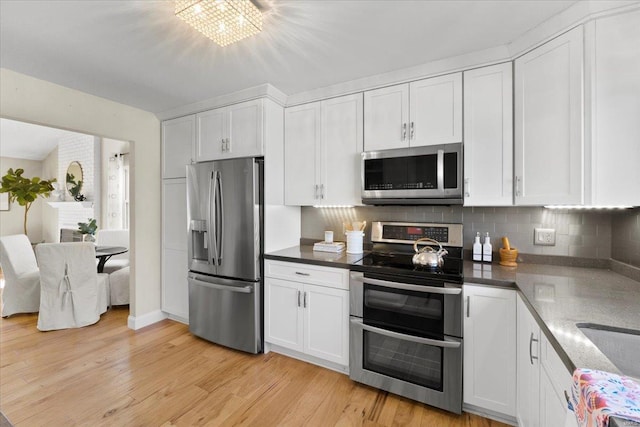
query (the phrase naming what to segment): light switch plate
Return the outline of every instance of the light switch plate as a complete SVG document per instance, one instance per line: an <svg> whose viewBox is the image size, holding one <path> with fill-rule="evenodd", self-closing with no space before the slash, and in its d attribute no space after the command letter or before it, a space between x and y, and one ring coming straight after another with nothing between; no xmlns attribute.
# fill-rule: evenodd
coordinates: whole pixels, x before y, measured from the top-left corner
<svg viewBox="0 0 640 427"><path fill-rule="evenodd" d="M540 245L555 246L556 242L556 229L534 228L534 245Z"/></svg>

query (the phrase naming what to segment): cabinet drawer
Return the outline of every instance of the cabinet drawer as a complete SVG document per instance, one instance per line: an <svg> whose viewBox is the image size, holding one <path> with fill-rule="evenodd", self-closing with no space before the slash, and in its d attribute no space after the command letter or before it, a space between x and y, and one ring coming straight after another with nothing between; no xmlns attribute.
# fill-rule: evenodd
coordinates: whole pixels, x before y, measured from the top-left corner
<svg viewBox="0 0 640 427"><path fill-rule="evenodd" d="M554 390L558 397L565 401L564 392L570 393L570 390L572 382L572 374L568 370L550 343L543 332L541 335L541 366L547 373Z"/></svg>
<svg viewBox="0 0 640 427"><path fill-rule="evenodd" d="M345 269L326 267L308 264L265 260L265 277L277 278L296 281L330 287L340 289L348 290L349 275L349 271Z"/></svg>

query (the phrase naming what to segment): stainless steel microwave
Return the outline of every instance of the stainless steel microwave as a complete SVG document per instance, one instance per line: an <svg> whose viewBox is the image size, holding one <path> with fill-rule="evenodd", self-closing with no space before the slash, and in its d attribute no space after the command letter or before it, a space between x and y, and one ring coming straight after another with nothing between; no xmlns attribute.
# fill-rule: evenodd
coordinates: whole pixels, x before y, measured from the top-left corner
<svg viewBox="0 0 640 427"><path fill-rule="evenodd" d="M396 204L401 205L444 204L450 205L463 203L463 184L462 180L463 166L463 147L461 143L387 150L362 153L361 182L363 204L382 205Z"/></svg>

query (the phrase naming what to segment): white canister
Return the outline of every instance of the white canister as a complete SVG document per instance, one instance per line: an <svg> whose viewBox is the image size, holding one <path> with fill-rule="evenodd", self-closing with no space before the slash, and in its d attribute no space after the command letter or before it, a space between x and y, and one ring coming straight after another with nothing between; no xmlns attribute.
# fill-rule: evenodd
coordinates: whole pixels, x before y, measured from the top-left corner
<svg viewBox="0 0 640 427"><path fill-rule="evenodd" d="M324 242L327 243L332 243L334 235L333 236L333 231L325 231L324 234Z"/></svg>
<svg viewBox="0 0 640 427"><path fill-rule="evenodd" d="M364 231L347 231L345 232L347 243L347 247L346 252L352 254L359 254L363 253L363 243Z"/></svg>

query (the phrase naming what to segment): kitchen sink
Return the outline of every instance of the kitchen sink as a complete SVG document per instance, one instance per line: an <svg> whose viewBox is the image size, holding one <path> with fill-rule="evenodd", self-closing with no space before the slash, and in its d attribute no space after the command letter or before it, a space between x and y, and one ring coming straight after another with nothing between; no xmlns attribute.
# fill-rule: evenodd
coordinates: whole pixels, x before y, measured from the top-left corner
<svg viewBox="0 0 640 427"><path fill-rule="evenodd" d="M640 353L640 331L620 328L603 325L587 323L581 323L576 325L609 360L625 375L637 378L640 378L640 365L638 362L638 356Z"/></svg>

